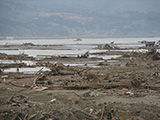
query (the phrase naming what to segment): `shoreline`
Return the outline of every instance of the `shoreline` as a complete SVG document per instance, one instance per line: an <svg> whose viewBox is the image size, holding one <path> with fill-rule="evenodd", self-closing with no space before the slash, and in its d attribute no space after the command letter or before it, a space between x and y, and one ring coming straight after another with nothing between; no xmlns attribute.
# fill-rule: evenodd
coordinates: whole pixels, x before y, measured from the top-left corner
<svg viewBox="0 0 160 120"><path fill-rule="evenodd" d="M77 38L86 39L90 39L105 38L155 38L160 37L160 36L76 36L66 37L68 36L60 37L18 37L10 36L7 38L8 37L4 37L0 38L0 40L22 40L26 39L24 40L31 39L79 39Z"/></svg>

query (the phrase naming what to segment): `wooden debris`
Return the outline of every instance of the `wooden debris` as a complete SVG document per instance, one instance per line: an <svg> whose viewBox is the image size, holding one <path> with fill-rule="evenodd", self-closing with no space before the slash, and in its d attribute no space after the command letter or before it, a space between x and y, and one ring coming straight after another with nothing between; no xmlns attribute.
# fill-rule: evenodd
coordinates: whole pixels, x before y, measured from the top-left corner
<svg viewBox="0 0 160 120"><path fill-rule="evenodd" d="M29 88L30 86L18 85L12 82L8 82L11 84L17 87L25 88Z"/></svg>
<svg viewBox="0 0 160 120"><path fill-rule="evenodd" d="M43 70L43 68L40 69L39 71L38 71L33 75L36 76L35 79L33 80L33 84L32 85L31 88L33 88L33 87L37 87L36 81L39 79L39 76L40 76L41 72ZM37 76L36 75L37 75Z"/></svg>

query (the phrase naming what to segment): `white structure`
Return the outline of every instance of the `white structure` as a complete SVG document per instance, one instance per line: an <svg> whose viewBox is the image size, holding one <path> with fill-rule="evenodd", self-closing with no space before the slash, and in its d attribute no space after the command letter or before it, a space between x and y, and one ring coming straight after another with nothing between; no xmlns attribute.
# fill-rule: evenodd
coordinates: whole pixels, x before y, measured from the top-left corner
<svg viewBox="0 0 160 120"><path fill-rule="evenodd" d="M6 36L6 40L14 40L14 37L12 36Z"/></svg>

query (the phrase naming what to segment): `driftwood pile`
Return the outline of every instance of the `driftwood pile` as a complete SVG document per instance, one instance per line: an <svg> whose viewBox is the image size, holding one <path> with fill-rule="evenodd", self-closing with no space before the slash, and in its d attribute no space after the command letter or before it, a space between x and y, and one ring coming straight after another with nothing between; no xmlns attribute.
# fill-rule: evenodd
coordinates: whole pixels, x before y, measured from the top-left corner
<svg viewBox="0 0 160 120"><path fill-rule="evenodd" d="M142 58L144 61L144 59L149 60L160 60L160 52L157 52L159 51L155 48L151 48L153 49L148 49L148 52L144 53L140 52L133 52L130 54L124 54L123 57L131 57Z"/></svg>
<svg viewBox="0 0 160 120"><path fill-rule="evenodd" d="M150 78L151 77L157 79L157 76L159 79L159 72L157 72L154 74L150 76L138 74L136 73L128 73L120 74L115 76L110 74L103 75L97 74L99 73L94 74L86 70L84 70L63 66L63 64L52 64L54 65L50 65L51 72L43 72L42 70L43 68L36 72L31 78L32 80L33 78L32 84L28 86L29 85L22 85L16 84L13 82L9 82L13 85L19 87L31 89L36 88L42 88L42 87L46 89L61 89L74 90L93 89L121 89L125 88L130 89L132 88L137 89L145 89L160 90L159 87L160 86L153 86L153 84L156 84L155 81L151 81Z"/></svg>

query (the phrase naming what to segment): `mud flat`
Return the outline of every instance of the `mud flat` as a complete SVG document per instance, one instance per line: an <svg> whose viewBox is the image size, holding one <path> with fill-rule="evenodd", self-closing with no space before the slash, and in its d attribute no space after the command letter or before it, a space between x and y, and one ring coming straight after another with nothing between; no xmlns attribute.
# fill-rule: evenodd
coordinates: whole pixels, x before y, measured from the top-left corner
<svg viewBox="0 0 160 120"><path fill-rule="evenodd" d="M74 120L109 120L113 119L118 120L160 120L160 54L155 50L158 48L142 48L146 50L140 52L141 48L115 49L111 50L105 49L97 49L90 47L85 47L79 46L80 52L73 52L75 47L64 49L64 46L56 46L30 45L12 45L8 46L2 46L0 56L0 119L3 120ZM46 50L65 50L61 54L40 54L42 53L32 55L24 51L27 49L31 51L31 53L35 50L42 50ZM22 51L15 54L10 54L5 51L14 51L12 50ZM72 54L68 54L67 49L72 50Z"/></svg>

